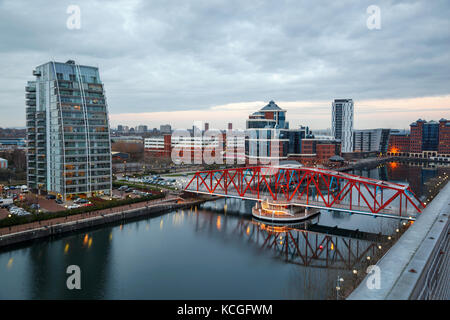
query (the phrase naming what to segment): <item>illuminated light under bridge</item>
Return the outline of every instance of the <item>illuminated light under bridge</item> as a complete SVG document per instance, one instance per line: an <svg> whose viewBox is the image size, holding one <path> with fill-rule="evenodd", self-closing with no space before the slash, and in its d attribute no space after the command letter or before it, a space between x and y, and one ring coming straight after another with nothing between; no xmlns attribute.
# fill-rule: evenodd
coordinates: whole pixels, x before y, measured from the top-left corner
<svg viewBox="0 0 450 320"><path fill-rule="evenodd" d="M412 191L409 186L320 168L279 166L255 166L249 167L203 171L196 172L187 184L184 190L188 192L218 196L260 201L269 200L281 205L303 206L328 210L344 211L344 212L403 219L408 220L415 220L425 206Z"/></svg>

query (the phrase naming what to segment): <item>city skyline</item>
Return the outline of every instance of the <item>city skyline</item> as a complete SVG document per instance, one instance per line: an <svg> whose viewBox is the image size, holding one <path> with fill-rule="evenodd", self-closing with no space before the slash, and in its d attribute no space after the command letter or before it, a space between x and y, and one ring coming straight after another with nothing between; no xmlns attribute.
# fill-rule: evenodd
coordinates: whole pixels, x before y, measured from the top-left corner
<svg viewBox="0 0 450 320"><path fill-rule="evenodd" d="M350 0L332 1L284 0L279 1L203 0L188 1L102 0L52 1L0 0L0 203L0 300L144 301L167 318L228 318L297 315L302 300L450 300L448 273L450 267L448 247L450 197L450 1L446 0Z"/></svg>
<svg viewBox="0 0 450 320"><path fill-rule="evenodd" d="M174 127L190 127L195 120L208 121L212 127L226 127L227 122L233 122L236 128L245 128L244 115L272 100L290 111L292 126L307 125L313 129L329 129L331 120L330 102L347 96L355 101L355 129L388 127L407 128L409 123L419 118L431 119L450 118L449 61L449 5L443 2L379 2L382 22L380 30L370 30L366 27L368 0L358 3L344 2L329 4L325 11L309 7L307 2L297 6L286 4L261 4L257 6L235 2L208 4L173 5L177 10L165 3L124 2L110 3L80 1L81 29L71 30L65 24L69 16L66 3L2 1L0 5L0 26L9 32L1 34L0 66L4 71L0 77L0 127L23 127L25 122L23 91L23 82L30 77L30 68L50 60L57 61L75 60L81 64L97 66L103 70L102 78L107 92L112 126L145 124L155 128L169 120ZM12 110L19 110L14 118L7 117ZM47 15L32 15L39 10ZM393 116L384 117L387 111Z"/></svg>

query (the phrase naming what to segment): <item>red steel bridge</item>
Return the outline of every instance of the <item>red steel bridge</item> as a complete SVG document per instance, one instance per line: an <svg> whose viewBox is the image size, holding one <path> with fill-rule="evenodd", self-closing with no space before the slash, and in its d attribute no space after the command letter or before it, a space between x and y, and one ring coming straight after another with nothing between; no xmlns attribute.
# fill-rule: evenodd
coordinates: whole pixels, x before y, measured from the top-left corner
<svg viewBox="0 0 450 320"><path fill-rule="evenodd" d="M415 220L417 216L425 206L414 194L409 186L396 183L388 182L321 168L278 166L255 166L249 167L203 171L196 172L187 184L184 190L188 192L243 199L274 202L280 204L310 207L354 213L410 220Z"/></svg>

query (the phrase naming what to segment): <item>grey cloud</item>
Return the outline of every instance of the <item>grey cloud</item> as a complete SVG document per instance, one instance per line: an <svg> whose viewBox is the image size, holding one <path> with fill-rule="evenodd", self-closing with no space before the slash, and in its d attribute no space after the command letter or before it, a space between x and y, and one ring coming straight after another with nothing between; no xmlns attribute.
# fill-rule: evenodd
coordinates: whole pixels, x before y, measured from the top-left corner
<svg viewBox="0 0 450 320"><path fill-rule="evenodd" d="M5 117L11 109L20 110L20 116L13 125L24 125L24 84L30 78L33 67L52 59L64 61L70 58L85 64L98 65L106 88L111 113L161 111L206 108L210 106L236 102L263 100L331 100L337 97L351 97L355 99L377 99L428 96L449 94L450 82L450 27L449 23L450 5L447 1L250 1L225 0L207 1L77 1L81 8L82 29L69 31L66 27L66 8L72 1L0 1L0 106L0 126L10 125L11 121ZM366 27L366 8L375 3L381 7L381 30L370 31Z"/></svg>

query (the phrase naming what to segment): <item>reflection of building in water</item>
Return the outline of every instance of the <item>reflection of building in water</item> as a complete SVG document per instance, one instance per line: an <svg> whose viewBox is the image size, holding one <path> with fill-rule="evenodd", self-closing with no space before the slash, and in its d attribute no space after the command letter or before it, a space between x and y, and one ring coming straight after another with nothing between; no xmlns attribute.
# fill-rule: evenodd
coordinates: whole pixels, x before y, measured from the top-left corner
<svg viewBox="0 0 450 320"><path fill-rule="evenodd" d="M229 218L224 215L219 215L201 211L196 216L196 231L203 231L210 234L215 230L221 232L216 232L217 237L227 239L244 240L265 251L272 251L280 258L290 263L315 268L345 269L352 270L369 256L373 256L376 252L379 242L384 241L386 237L379 237L375 234L358 232L322 226L320 228L326 230L328 234L305 230L309 227L314 227L310 221L303 223L288 226L280 224L267 224L248 219Z"/></svg>
<svg viewBox="0 0 450 320"><path fill-rule="evenodd" d="M418 196L424 195L423 188L425 183L431 178L437 175L437 168L428 168L421 165L416 166L412 166L405 164L397 162L391 162L386 165L388 172L388 176L390 180L407 182L411 187L412 191Z"/></svg>
<svg viewBox="0 0 450 320"><path fill-rule="evenodd" d="M374 179L387 181L388 179L388 175L387 170L385 166L382 166L378 167L369 169L365 168L359 169L353 169L351 173L356 175Z"/></svg>
<svg viewBox="0 0 450 320"><path fill-rule="evenodd" d="M31 285L28 286L33 289L28 298L31 299L97 299L104 298L106 285L105 280L112 277L108 275L110 265L109 261L111 240L109 229L103 229L98 232L89 233L86 240L85 238L86 234L78 234L58 241L46 242L39 242L29 248L30 259L31 259L29 276ZM66 273L67 267L71 265L76 265L80 267L81 271L81 290L68 290L66 284L67 279L70 275Z"/></svg>
<svg viewBox="0 0 450 320"><path fill-rule="evenodd" d="M256 201L248 200L244 201L240 199L232 198L219 198L219 200L206 202L201 205L201 208L212 211L221 212L226 212L226 214L234 214L243 215L247 214L251 215L252 209Z"/></svg>
<svg viewBox="0 0 450 320"><path fill-rule="evenodd" d="M368 257L375 257L386 237L379 238L376 234L358 232L323 226L319 226L320 232L308 230L316 228L318 219L288 226L284 225L271 225L233 216L221 215L205 211L198 211L195 217L195 231L204 234L215 240L223 241L230 245L235 244L253 247L258 253L271 255L287 263L293 269L290 275L291 279L302 286L294 290L290 289L285 294L288 298L311 299L326 299L332 294L330 289L335 287L336 275L344 276L352 275L353 269L363 273L361 267Z"/></svg>

